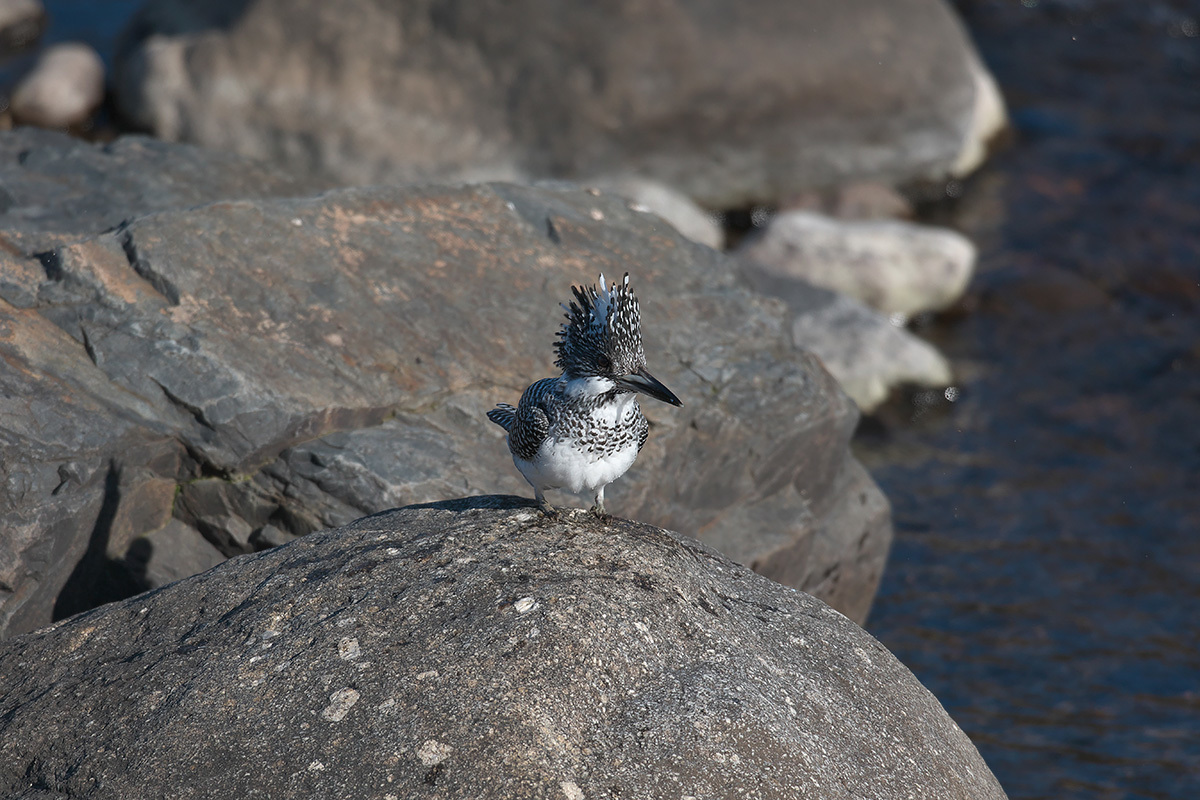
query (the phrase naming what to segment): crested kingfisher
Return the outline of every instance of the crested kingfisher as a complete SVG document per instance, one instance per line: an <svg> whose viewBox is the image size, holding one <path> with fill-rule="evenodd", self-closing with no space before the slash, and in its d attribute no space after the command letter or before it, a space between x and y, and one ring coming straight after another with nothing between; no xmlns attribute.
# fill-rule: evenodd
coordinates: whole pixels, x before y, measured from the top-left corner
<svg viewBox="0 0 1200 800"><path fill-rule="evenodd" d="M648 437L648 423L636 400L639 393L676 406L683 406L677 396L647 371L640 329L640 309L626 273L622 281L608 285L601 273L598 287L571 287L575 298L565 309L567 313L555 345L561 376L537 381L524 390L517 407L501 403L486 416L505 429L515 465L534 489L536 502L547 515L555 515L543 492L551 487L576 493L587 492L594 498L593 513L604 516L604 489L630 468Z"/></svg>

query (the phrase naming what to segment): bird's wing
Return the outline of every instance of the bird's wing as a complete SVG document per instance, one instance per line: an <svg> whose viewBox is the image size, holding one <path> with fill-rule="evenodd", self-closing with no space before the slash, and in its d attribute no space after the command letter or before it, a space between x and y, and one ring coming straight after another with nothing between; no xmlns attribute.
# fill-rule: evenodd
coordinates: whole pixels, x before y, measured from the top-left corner
<svg viewBox="0 0 1200 800"><path fill-rule="evenodd" d="M504 403L500 403L492 410L487 412L487 416L490 420L503 428L507 431L511 430L516 417L516 410L511 405Z"/></svg>
<svg viewBox="0 0 1200 800"><path fill-rule="evenodd" d="M643 448L648 438L648 422L645 416L639 414L638 417L637 429L638 441L638 453Z"/></svg>
<svg viewBox="0 0 1200 800"><path fill-rule="evenodd" d="M522 396L515 413L515 423L510 429L509 443L513 454L525 460L531 460L534 456L547 436L550 426L550 410L557 379L548 378L537 382L528 387Z"/></svg>

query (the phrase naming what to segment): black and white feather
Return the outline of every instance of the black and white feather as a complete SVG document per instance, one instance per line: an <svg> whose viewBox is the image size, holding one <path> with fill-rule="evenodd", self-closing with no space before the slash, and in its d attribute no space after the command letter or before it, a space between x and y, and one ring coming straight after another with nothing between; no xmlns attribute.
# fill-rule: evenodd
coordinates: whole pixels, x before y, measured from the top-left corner
<svg viewBox="0 0 1200 800"><path fill-rule="evenodd" d="M516 408L500 403L487 417L508 431L508 442L515 464L534 489L539 504L548 508L543 491L552 488L593 493L597 510L603 511L604 487L628 470L648 437L648 424L635 397L638 392L675 405L682 405L674 394L647 372L640 330L640 308L626 274L621 282L608 285L601 274L599 287L571 287L574 295L555 344L560 377L538 380L525 390Z"/></svg>
<svg viewBox="0 0 1200 800"><path fill-rule="evenodd" d="M595 287L571 287L576 299L562 306L567 312L555 346L557 354L556 365L569 377L628 374L646 367L640 328L640 307L626 272L621 283L607 287L601 273L599 290Z"/></svg>

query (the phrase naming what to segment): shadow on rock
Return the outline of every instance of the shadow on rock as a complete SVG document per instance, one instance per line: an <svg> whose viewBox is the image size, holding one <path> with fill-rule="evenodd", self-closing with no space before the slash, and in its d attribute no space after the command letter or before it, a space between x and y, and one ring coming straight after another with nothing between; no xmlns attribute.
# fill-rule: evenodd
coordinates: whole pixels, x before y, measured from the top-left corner
<svg viewBox="0 0 1200 800"><path fill-rule="evenodd" d="M124 560L111 558L107 552L114 522L120 503L120 468L114 463L110 463L104 482L104 499L91 534L87 549L71 573L54 603L53 620L58 621L103 604L125 599L151 588L145 573L145 565L149 562L153 547L144 537L134 540Z"/></svg>
<svg viewBox="0 0 1200 800"><path fill-rule="evenodd" d="M514 495L480 495L421 504L414 504L406 507L414 509L430 509L450 511L465 511L483 509L503 509L538 508L537 504L533 499ZM374 516L382 516L392 513L390 510Z"/></svg>

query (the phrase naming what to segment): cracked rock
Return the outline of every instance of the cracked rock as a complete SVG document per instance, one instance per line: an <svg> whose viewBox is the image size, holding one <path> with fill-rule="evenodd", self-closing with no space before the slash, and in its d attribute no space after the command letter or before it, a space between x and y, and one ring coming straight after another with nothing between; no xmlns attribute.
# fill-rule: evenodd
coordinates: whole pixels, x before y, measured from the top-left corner
<svg viewBox="0 0 1200 800"><path fill-rule="evenodd" d="M606 495L613 512L696 534L774 579L818 592L855 619L864 619L881 574L891 534L887 503L848 451L858 412L816 358L792 345L791 314L783 303L742 286L734 263L618 197L569 186L524 187L506 184L342 189L313 197L235 199L178 209L188 195L174 195L165 211L142 216L144 197L132 188L180 181L206 156L188 147L120 141L100 149L64 144L63 160L108 169L115 157L141 175L116 184L107 210L81 188L60 218L33 210L45 181L63 190L51 151L62 139L0 134L0 152L16 137L29 153L7 189L16 201L1 215L0 354L13 368L0 371L4 512L14 525L0 534L0 631L26 631L72 612L130 591L127 552L135 540L176 519L226 556L257 550L268 525L286 535L302 535L400 505L495 491L530 493L485 411L554 371L552 345L570 285L630 271L641 300L649 365L685 402L683 410L647 407L651 436L636 465ZM214 154L205 185L213 191L244 188L226 156ZM179 151L178 165L163 157L164 147ZM90 576L113 574L106 590Z"/></svg>

